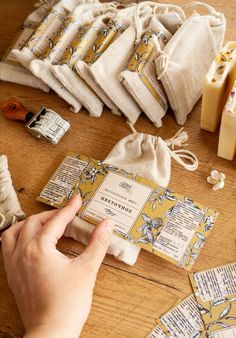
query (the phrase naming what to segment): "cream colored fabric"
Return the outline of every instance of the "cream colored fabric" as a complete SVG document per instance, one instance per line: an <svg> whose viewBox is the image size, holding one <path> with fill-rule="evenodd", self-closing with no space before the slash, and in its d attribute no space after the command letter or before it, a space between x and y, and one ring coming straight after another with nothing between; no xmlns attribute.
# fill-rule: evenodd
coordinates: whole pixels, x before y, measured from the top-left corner
<svg viewBox="0 0 236 338"><path fill-rule="evenodd" d="M78 60L75 66L76 71L79 76L90 86L97 95L112 112L117 115L121 115L119 109L95 80L92 75L90 71L91 62L90 64L85 64L87 63L82 60ZM112 21L117 25L121 26L125 29L126 28L132 23L133 19L134 11L136 7L136 5L134 6L132 5L128 7L118 11L117 14L112 17ZM113 39L112 44L114 41Z"/></svg>
<svg viewBox="0 0 236 338"><path fill-rule="evenodd" d="M88 4L90 5L79 4L70 16L72 19L72 23L70 20L66 27L62 32L59 39L52 49L47 57L43 60L37 59L32 60L29 67L33 74L39 78L47 84L51 88L61 97L67 102L71 105L71 110L77 113L81 109L82 105L74 95L65 87L62 84L54 75L52 69L52 65L58 63L62 58L66 50L70 45L73 40L76 36L81 26L86 24L92 20L94 9L97 9L98 4ZM80 83L83 93L85 85L81 80ZM96 104L96 109L102 109L100 101L97 106ZM87 102L88 107L90 102Z"/></svg>
<svg viewBox="0 0 236 338"><path fill-rule="evenodd" d="M137 65L131 70L128 69L122 72L119 77L126 89L134 99L142 110L153 123L157 127L161 127L162 123L161 119L165 114L168 108L168 100L161 83L156 79L155 59L160 49L162 49L171 37L171 33L159 22L157 18L152 17L148 26L148 28L144 34L140 44L138 44L135 50L134 55L131 60ZM151 44L153 44L153 48L148 57L146 56L147 50ZM139 51L139 46L141 47L140 52ZM142 70L139 70L141 65ZM139 61L136 61L137 57ZM152 30L152 35L150 32Z"/></svg>
<svg viewBox="0 0 236 338"><path fill-rule="evenodd" d="M0 62L0 80L5 81L12 82L31 87L43 90L43 91L48 92L50 89L45 83L36 77L28 70L21 66L16 65L4 62Z"/></svg>
<svg viewBox="0 0 236 338"><path fill-rule="evenodd" d="M2 230L13 223L17 222L25 217L24 213L21 208L20 204L18 200L17 195L12 184L10 173L8 169L8 163L6 155L0 155L0 230Z"/></svg>
<svg viewBox="0 0 236 338"><path fill-rule="evenodd" d="M225 26L225 20L223 16L219 15L219 17L214 16L201 16L195 13L185 22L173 36L160 54L156 59L156 64L157 74L165 89L172 109L175 115L178 124L183 125L186 121L188 115L192 110L194 106L201 96L202 92L204 79L211 63L217 53L219 47L223 41ZM218 22L216 26L210 26L216 21Z"/></svg>
<svg viewBox="0 0 236 338"><path fill-rule="evenodd" d="M29 68L30 62L34 59L41 56L49 46L51 40L59 32L61 28L63 23L63 19L71 12L80 4L86 3L89 5L95 3L99 3L98 1L74 0L61 0L53 6L50 12L45 19L47 22L51 17L58 16L49 26L47 32L47 39L39 40L40 48L39 47L36 54L34 49L27 46L23 47L20 51L16 49L12 51L19 63L21 63L24 67ZM39 20L41 21L45 16L44 16ZM40 29L40 25L39 27L38 29ZM37 33L37 29L36 31L35 33ZM34 36L31 37L34 38Z"/></svg>
<svg viewBox="0 0 236 338"><path fill-rule="evenodd" d="M62 83L64 87L68 89L73 96L87 109L90 115L94 117L98 117L102 114L103 108L103 101L100 100L98 95L91 89L81 77L79 77L77 73L66 64L61 64L63 65L57 64L52 66L52 71L55 77ZM104 18L112 15L112 13L100 16L94 20L92 27L89 28L90 30L97 31L105 27ZM107 100L105 104L110 104Z"/></svg>
<svg viewBox="0 0 236 338"><path fill-rule="evenodd" d="M187 140L187 133L180 131L171 139L164 141L159 137L141 133L138 133L134 131L134 133L127 136L120 140L114 147L103 162L112 164L129 172L140 175L155 182L160 185L166 187L170 181L171 157L175 158L179 163L189 170L196 170L198 163L194 154L186 150L181 150L180 154L178 150L170 150L167 145L174 147L176 145L180 145ZM113 234L108 250L108 253L127 264L134 265L140 252L140 248L129 242ZM71 237L87 245L92 232L95 229L93 225L77 217L67 227L64 236ZM182 160L187 158L190 162L190 164L185 164Z"/></svg>
<svg viewBox="0 0 236 338"><path fill-rule="evenodd" d="M134 51L134 45L137 35L135 24L135 17L137 16L141 21L145 21L146 18L152 14L152 8L148 5L143 5L139 13L135 13L138 6L135 7L135 10L131 11L129 19L129 27L110 45L94 64L91 64L90 71L94 79L110 99L128 119L128 120L134 124L141 113L141 110L135 101L120 82L119 79L119 75L127 66Z"/></svg>
<svg viewBox="0 0 236 338"><path fill-rule="evenodd" d="M163 140L150 135L140 134L137 133L129 135L118 142L103 162L112 164L129 172L132 172L153 180L155 182L163 186L167 186L170 178L170 155L167 149L168 148ZM127 264L134 265L140 252L140 248L113 234L108 250L108 253ZM68 237L71 237L87 245L92 232L95 229L93 225L77 217L74 220L67 228L64 235Z"/></svg>
<svg viewBox="0 0 236 338"><path fill-rule="evenodd" d="M118 78L121 71L122 71L126 68L131 57L134 51L134 43L136 36L136 32L134 27L130 26L115 40L94 64L90 68L91 73L98 84L109 97L115 104L126 116L130 121L134 124L141 113L141 110L137 104L134 100L129 94L124 87L120 82Z"/></svg>
<svg viewBox="0 0 236 338"><path fill-rule="evenodd" d="M5 55L0 63L0 80L16 83L40 89L46 92L49 92L49 87L40 80L35 77L20 64L21 63L17 64L17 60L15 58L13 50L21 50L31 35L39 24L42 19L46 16L48 12L55 3L55 0L51 0L44 4L39 7L31 13L29 15L25 20L22 27L21 32L16 42L14 40L14 45L9 48L11 48L7 54Z"/></svg>

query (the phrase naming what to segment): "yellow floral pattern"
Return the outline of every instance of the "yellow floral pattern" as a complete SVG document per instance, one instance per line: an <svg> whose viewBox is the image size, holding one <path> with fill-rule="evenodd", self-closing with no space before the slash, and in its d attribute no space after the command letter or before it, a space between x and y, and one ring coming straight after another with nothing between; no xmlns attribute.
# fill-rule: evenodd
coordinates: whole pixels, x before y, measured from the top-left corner
<svg viewBox="0 0 236 338"><path fill-rule="evenodd" d="M136 46L135 51L130 61L128 66L128 70L138 73L140 78L154 97L162 107L166 111L168 107L167 101L165 98L165 94L161 90L154 87L149 78L145 72L145 68L148 62L153 62L157 54L153 40L153 36L155 35L157 39L160 43L165 45L168 41L167 37L163 34L161 30L153 30L151 29L146 32L143 37L139 44Z"/></svg>
<svg viewBox="0 0 236 338"><path fill-rule="evenodd" d="M88 51L83 59L84 63L90 64L94 63L102 54L108 47L124 30L124 26L121 24L116 20L110 20L106 27L100 30L96 39Z"/></svg>
<svg viewBox="0 0 236 338"><path fill-rule="evenodd" d="M48 47L48 46L52 45L53 41L57 35L58 31L59 30L63 28L64 23L65 19L63 15L57 12L51 12L45 19L44 18L36 31L31 37L28 41L25 47L29 48L37 57L40 57Z"/></svg>
<svg viewBox="0 0 236 338"><path fill-rule="evenodd" d="M182 268L190 270L197 258L211 230L218 215L219 214L188 198L173 192L166 188L161 187L151 181L136 175L129 173L110 164L106 164L100 161L94 160L82 155L69 154L69 156L73 156L85 162L86 166L70 193L65 197L63 202L59 204L52 203L52 202L39 197L39 200L54 206L59 207L66 205L68 200L72 194L81 194L83 201L83 205L79 212L79 216L83 218L83 214L86 204L90 202L93 196L105 177L110 172L115 173L140 183L152 189L151 193L146 204L140 212L132 228L127 235L118 234L125 239L140 246L146 250L169 261ZM155 243L174 208L180 200L184 203L188 203L191 208L195 208L196 213L200 211L203 216L200 221L197 229L180 261L175 260L168 255L155 249ZM93 224L97 224L94 219L89 219L87 215L84 218ZM126 182L124 189L130 189Z"/></svg>

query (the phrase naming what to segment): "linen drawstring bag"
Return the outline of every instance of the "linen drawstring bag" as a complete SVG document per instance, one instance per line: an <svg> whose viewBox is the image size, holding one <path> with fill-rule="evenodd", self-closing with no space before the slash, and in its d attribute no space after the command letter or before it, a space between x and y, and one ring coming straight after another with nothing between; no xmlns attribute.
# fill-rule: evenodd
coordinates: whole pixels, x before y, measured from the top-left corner
<svg viewBox="0 0 236 338"><path fill-rule="evenodd" d="M167 95L171 107L173 111L178 124L183 125L186 121L187 117L202 94L204 80L212 61L222 45L225 31L225 19L223 14L216 12L214 8L206 4L197 2L190 4L184 7L196 6L200 5L204 7L209 11L210 15L200 15L196 12L189 18L186 21L173 36L159 54L155 61L158 78L162 83Z"/></svg>
<svg viewBox="0 0 236 338"><path fill-rule="evenodd" d="M20 50L16 49L11 52L15 57L19 63L21 63L24 67L28 69L31 61L32 60L41 56L48 47L55 36L64 24L65 17L68 13L68 12L63 5L66 0L58 2L56 5L55 4L49 14L44 18L39 26L35 32L30 38L24 47Z"/></svg>
<svg viewBox="0 0 236 338"><path fill-rule="evenodd" d="M75 65L78 59L82 58L86 53L95 40L100 31L106 27L107 20L113 15L115 8L113 2L102 6L100 11L93 22L84 26L84 34L78 35L73 41L59 64L52 66L52 71L54 75L73 95L89 112L90 116L97 117L102 114L104 102L98 96L75 71ZM103 99L107 105L113 106L109 99Z"/></svg>
<svg viewBox="0 0 236 338"><path fill-rule="evenodd" d="M10 225L24 218L26 216L22 210L12 183L11 177L10 173L8 169L8 163L6 155L0 155L0 230L4 229Z"/></svg>
<svg viewBox="0 0 236 338"><path fill-rule="evenodd" d="M128 26L133 19L133 15L134 9L138 6L130 6L126 8L119 10L111 19L108 23L107 26L100 30L96 39L89 49L86 54L82 59L78 59L75 65L75 69L77 73L94 91L100 98L111 110L115 115L120 115L118 107L113 103L102 89L97 83L94 79L90 72L89 68L102 54L108 47L112 43L113 43Z"/></svg>
<svg viewBox="0 0 236 338"><path fill-rule="evenodd" d="M141 40L141 30L139 20L136 24L137 34L135 51L128 65L128 69L122 72L119 77L126 89L135 100L142 110L157 128L162 126L161 120L168 108L168 100L161 82L157 80L156 73L155 60L159 52L170 39L172 35L160 22L158 17L153 14L149 22L147 31L146 31ZM154 4L154 12L162 10L167 10L173 6L178 12L178 22L185 19L185 15L182 9L178 6L166 5L158 5ZM137 6L137 13L139 9L143 4ZM153 4L152 2L148 4Z"/></svg>
<svg viewBox="0 0 236 338"><path fill-rule="evenodd" d="M33 76L31 72L25 69L18 61L15 57L12 51L16 49L20 50L24 47L28 40L37 28L40 23L46 16L56 1L55 0L51 0L46 3L44 3L31 13L29 15L25 20L22 26L21 31L14 44L10 46L8 50L3 57L0 63L0 80L16 83L40 89L46 92L49 92L49 87L40 80L34 76Z"/></svg>
<svg viewBox="0 0 236 338"><path fill-rule="evenodd" d="M45 58L32 60L29 67L33 74L42 80L62 98L71 105L71 111L77 112L81 109L82 105L61 83L54 75L52 71L52 65L58 63L62 59L64 54L69 47L71 42L73 41L77 34L80 34L80 28L91 20L93 9L98 6L102 6L95 3L96 4L82 4L78 5L72 13L67 17L65 26L60 32L54 40L52 44L48 50L45 54Z"/></svg>
<svg viewBox="0 0 236 338"><path fill-rule="evenodd" d="M171 156L188 170L196 170L198 166L198 161L195 155L191 152L187 150L171 150L168 146L181 146L188 138L187 133L181 130L171 139L164 141L159 137L141 133L137 133L133 126L131 126L133 133L120 140L114 147L104 161L104 163L112 164L129 172L140 175L157 183L162 186L167 187L170 179L171 165ZM107 253L129 265L134 265L138 257L140 251L139 247L113 234L111 240ZM92 232L95 226L87 222L76 216L72 222L67 227L64 236L73 238L87 245ZM185 158L189 160L189 164L184 162Z"/></svg>
<svg viewBox="0 0 236 338"><path fill-rule="evenodd" d="M130 59L134 51L134 44L136 37L136 33L134 21L132 19L130 26L110 45L98 59L97 61L90 66L90 71L94 79L97 83L127 118L134 124L141 113L141 109L140 108L132 97L126 90L119 80L119 76L120 72L127 68ZM142 21L152 13L152 8L147 5L142 7L143 11L140 15Z"/></svg>

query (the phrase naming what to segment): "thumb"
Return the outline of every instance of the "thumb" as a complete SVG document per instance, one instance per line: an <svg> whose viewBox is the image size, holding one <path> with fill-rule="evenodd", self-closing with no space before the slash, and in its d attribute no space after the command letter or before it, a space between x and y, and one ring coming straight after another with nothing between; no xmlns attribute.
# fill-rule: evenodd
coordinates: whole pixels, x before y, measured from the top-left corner
<svg viewBox="0 0 236 338"><path fill-rule="evenodd" d="M98 271L99 268L104 258L110 242L114 226L114 222L110 219L105 219L107 220L103 220L100 224L96 226L94 231L93 232L88 245L85 250L80 257L93 262L95 270Z"/></svg>

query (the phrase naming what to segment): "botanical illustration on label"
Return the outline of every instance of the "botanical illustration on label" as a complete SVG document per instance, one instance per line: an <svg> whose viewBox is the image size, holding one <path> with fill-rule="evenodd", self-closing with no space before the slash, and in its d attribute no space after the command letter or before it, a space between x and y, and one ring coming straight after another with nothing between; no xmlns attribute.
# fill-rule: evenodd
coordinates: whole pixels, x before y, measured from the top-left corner
<svg viewBox="0 0 236 338"><path fill-rule="evenodd" d="M85 63L90 64L94 63L102 54L108 47L124 30L124 26L121 24L116 20L110 20L108 24L103 28L100 30L96 39L84 57L83 60Z"/></svg>
<svg viewBox="0 0 236 338"><path fill-rule="evenodd" d="M179 302L168 311L159 318L160 326L166 335L168 337L189 338L200 337L204 337L205 328L197 304L196 300L193 294L184 299Z"/></svg>
<svg viewBox="0 0 236 338"><path fill-rule="evenodd" d="M37 57L40 57L47 49L53 42L58 32L63 26L64 21L64 17L61 13L55 12L52 11L45 19L44 18L36 31L29 40L26 45Z"/></svg>
<svg viewBox="0 0 236 338"><path fill-rule="evenodd" d="M97 37L100 30L100 29L104 27L104 23L102 22L96 21L91 24L85 25L74 40L71 43L61 60L60 64L66 64L72 69L74 69L76 64L78 60L83 60L83 59L90 48L93 44Z"/></svg>
<svg viewBox="0 0 236 338"><path fill-rule="evenodd" d="M153 182L137 175L130 173L111 164L107 164L81 155L69 154L62 163L74 157L78 161L84 165L78 169L80 173L69 192L69 187L64 193L64 199L62 195L56 202L53 190L51 199L48 187L56 178L50 180L38 198L42 202L58 207L65 206L72 194L80 194L84 203L79 211L80 217L95 225L104 218L110 218L114 220L116 234L129 241L185 269L190 270L210 232L218 215L219 214L190 199L159 186ZM55 189L60 191L60 178ZM67 168L69 176L70 167ZM45 199L45 191L47 191L47 196Z"/></svg>
<svg viewBox="0 0 236 338"><path fill-rule="evenodd" d="M136 48L135 52L129 63L128 70L135 72L137 72L140 78L153 96L161 106L166 113L168 106L168 100L161 82L157 80L156 73L155 59L157 56L157 52L153 40L154 34L160 44L160 47L163 48L168 41L168 38L164 35L162 31L158 29L159 30L148 30L144 35L141 41Z"/></svg>
<svg viewBox="0 0 236 338"><path fill-rule="evenodd" d="M198 307L203 319L207 331L208 337L214 337L221 338L226 337L228 338L235 337L236 333L236 263L233 263L221 266L200 272L197 272L190 275L190 280L198 303Z"/></svg>

